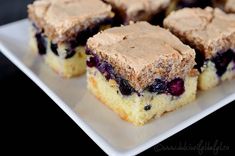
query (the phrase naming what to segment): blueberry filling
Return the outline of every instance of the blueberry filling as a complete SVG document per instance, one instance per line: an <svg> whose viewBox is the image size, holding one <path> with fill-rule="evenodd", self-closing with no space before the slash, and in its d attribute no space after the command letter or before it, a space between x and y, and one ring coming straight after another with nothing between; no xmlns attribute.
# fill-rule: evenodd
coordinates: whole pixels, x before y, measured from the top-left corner
<svg viewBox="0 0 235 156"><path fill-rule="evenodd" d="M104 75L107 80L113 79L117 79L116 80L118 83L117 78L117 77L112 66L106 62L105 61L101 61L98 65L97 63L97 66L96 66L99 71Z"/></svg>
<svg viewBox="0 0 235 156"><path fill-rule="evenodd" d="M87 66L91 68L93 67L97 68L104 77L108 80L112 79L116 81L119 86L119 89L122 94L127 96L130 95L135 92L139 95L140 95L129 83L126 79L123 79L120 75L115 72L113 67L107 62L99 59L97 55L93 53L92 52L89 48L86 48L86 53L90 55L89 59L87 61ZM176 78L169 82L166 81L161 79L156 79L153 84L144 89L152 93L160 94L164 93L166 94L170 94L174 96L179 96L184 93L185 89L184 86L184 82L182 79L178 78Z"/></svg>
<svg viewBox="0 0 235 156"><path fill-rule="evenodd" d="M74 56L75 52L75 49L71 47L73 46L69 45L69 48L65 49L66 53L65 57L63 58L68 59ZM57 56L59 56L58 50L56 49L58 49L58 45L51 42L50 47L52 52Z"/></svg>
<svg viewBox="0 0 235 156"><path fill-rule="evenodd" d="M223 53L217 53L216 56L215 56L211 59L212 63L213 61L217 70L217 75L221 77L226 71L229 64L233 59L234 61L235 54L231 49Z"/></svg>
<svg viewBox="0 0 235 156"><path fill-rule="evenodd" d="M165 93L167 90L167 82L160 79L156 79L153 84L148 87L148 91L152 93L157 93L158 94Z"/></svg>
<svg viewBox="0 0 235 156"><path fill-rule="evenodd" d="M42 35L43 34L39 32L35 34L36 41L37 41L38 52L41 56L42 55L46 54L47 41L45 39Z"/></svg>
<svg viewBox="0 0 235 156"><path fill-rule="evenodd" d="M209 60L206 60L204 54L198 51L196 51L196 56L195 61L197 64L193 67L197 69L198 69L199 72L202 72L201 69L205 62L210 61L214 63L215 65L216 70L216 74L220 77L227 71L227 68L230 62L233 61L235 62L235 52L231 49L230 49L225 52L219 52L213 57Z"/></svg>
<svg viewBox="0 0 235 156"><path fill-rule="evenodd" d="M123 79L121 79L119 83L119 88L120 92L124 95L131 95L134 90L130 85L127 80Z"/></svg>
<svg viewBox="0 0 235 156"><path fill-rule="evenodd" d="M196 55L195 59L196 65L193 67L196 68L201 74L202 70L201 72L201 67L203 66L205 61L205 57L204 54L200 53L202 52L196 51Z"/></svg>
<svg viewBox="0 0 235 156"><path fill-rule="evenodd" d="M150 110L152 106L150 104L146 104L148 105L145 105L144 109L145 111L149 111Z"/></svg>
<svg viewBox="0 0 235 156"><path fill-rule="evenodd" d="M204 8L208 6L212 6L212 0L180 0L177 6L177 8L192 7L197 7Z"/></svg>
<svg viewBox="0 0 235 156"><path fill-rule="evenodd" d="M99 32L99 28L100 29L102 25L107 25L112 23L112 20L110 19L105 19L105 20L100 22L100 23L93 26L82 31L78 32L78 34L71 40L64 43L68 45L68 48L64 50L66 51L65 59L69 59L69 58L73 57L76 52L75 49L80 45L84 46L85 45L88 38L94 35ZM39 53L40 55L46 54L47 44L46 37L47 36L43 35L43 31L39 31L41 30L35 25L37 24L33 23L32 24L36 31L35 37L37 41L37 45ZM50 45L51 51L57 56L59 56L58 50L58 46L56 43L52 43L51 41Z"/></svg>
<svg viewBox="0 0 235 156"><path fill-rule="evenodd" d="M99 61L98 57L94 56L92 56L89 58L90 59L86 61L88 67L96 67L98 65Z"/></svg>

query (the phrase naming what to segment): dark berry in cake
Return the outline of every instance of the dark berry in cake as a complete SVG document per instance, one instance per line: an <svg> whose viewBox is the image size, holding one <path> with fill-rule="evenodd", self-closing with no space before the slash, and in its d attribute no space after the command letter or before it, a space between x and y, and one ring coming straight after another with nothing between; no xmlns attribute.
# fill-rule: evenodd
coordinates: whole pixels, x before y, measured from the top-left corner
<svg viewBox="0 0 235 156"><path fill-rule="evenodd" d="M59 56L57 49L58 49L58 45L51 42L50 46L51 50L55 55Z"/></svg>
<svg viewBox="0 0 235 156"><path fill-rule="evenodd" d="M201 67L204 65L205 57L203 53L196 51L196 55L195 59L196 65L193 67L196 68L200 73L201 71Z"/></svg>
<svg viewBox="0 0 235 156"><path fill-rule="evenodd" d="M88 67L95 67L99 64L99 60L97 56L92 56L89 58L90 59L86 61Z"/></svg>
<svg viewBox="0 0 235 156"><path fill-rule="evenodd" d="M85 51L86 55L91 55L92 53L90 49L86 46Z"/></svg>
<svg viewBox="0 0 235 156"><path fill-rule="evenodd" d="M158 94L166 92L167 86L166 82L165 81L160 79L156 79L154 83L150 86L148 87L148 91L152 93L157 93Z"/></svg>
<svg viewBox="0 0 235 156"><path fill-rule="evenodd" d="M106 72L106 62L101 62L97 65L97 69L103 74Z"/></svg>
<svg viewBox="0 0 235 156"><path fill-rule="evenodd" d="M216 63L215 64L215 66L217 70L217 72L216 72L218 76L221 76L226 72L227 68L227 67L231 61L232 61L234 56L234 52L231 50L229 50L223 53L217 53L217 54L213 59L212 57L212 62Z"/></svg>
<svg viewBox="0 0 235 156"><path fill-rule="evenodd" d="M184 86L184 82L181 78L177 78L169 82L167 86L168 90L169 93L174 96L179 96L184 93L185 89Z"/></svg>
<svg viewBox="0 0 235 156"><path fill-rule="evenodd" d="M146 104L148 105L145 105L144 109L145 111L149 111L150 110L152 106L150 104Z"/></svg>
<svg viewBox="0 0 235 156"><path fill-rule="evenodd" d="M68 59L74 56L75 54L75 50L73 49L66 49L66 54L65 59Z"/></svg>
<svg viewBox="0 0 235 156"><path fill-rule="evenodd" d="M43 33L36 33L35 36L37 42L38 52L41 56L42 55L46 54L46 51L47 43L43 35L41 34Z"/></svg>
<svg viewBox="0 0 235 156"><path fill-rule="evenodd" d="M120 92L124 95L128 95L127 96L132 94L132 93L134 90L130 85L127 80L123 79L121 79L119 83L119 88Z"/></svg>
<svg viewBox="0 0 235 156"><path fill-rule="evenodd" d="M104 75L107 80L111 79L115 79L115 74L112 66L108 63L104 61L102 62L101 62L97 65L97 69Z"/></svg>

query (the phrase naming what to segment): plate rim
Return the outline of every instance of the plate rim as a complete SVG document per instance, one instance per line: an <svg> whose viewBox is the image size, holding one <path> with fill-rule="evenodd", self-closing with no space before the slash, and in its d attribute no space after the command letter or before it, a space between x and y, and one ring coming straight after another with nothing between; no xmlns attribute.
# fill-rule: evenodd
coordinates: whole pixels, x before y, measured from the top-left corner
<svg viewBox="0 0 235 156"><path fill-rule="evenodd" d="M173 128L163 133L159 136L151 139L146 142L131 149L122 151L113 147L113 146L106 141L103 137L96 133L97 132L85 122L81 117L77 116L75 112L59 97L44 83L41 81L39 77L35 74L21 61L3 44L0 39L0 51L28 77L41 89L68 115L94 142L106 153L109 155L136 155L157 144L173 135L195 123L203 118L235 100L235 92L231 94L225 98L221 100L214 105L201 112L196 114L184 121L177 125ZM29 22L28 19L24 19L17 21L0 26L0 33L2 32L1 31L9 26L26 22Z"/></svg>

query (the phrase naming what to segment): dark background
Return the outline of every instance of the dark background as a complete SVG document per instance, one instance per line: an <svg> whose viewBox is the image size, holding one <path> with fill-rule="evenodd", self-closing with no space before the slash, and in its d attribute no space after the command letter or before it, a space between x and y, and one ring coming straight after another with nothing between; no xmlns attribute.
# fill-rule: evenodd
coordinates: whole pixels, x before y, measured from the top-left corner
<svg viewBox="0 0 235 156"><path fill-rule="evenodd" d="M5 150L9 156L12 153L33 155L38 154L63 154L70 155L70 153L74 153L77 155L82 153L93 154L105 154L68 116L37 86L24 74L5 57L0 53L0 108L1 120L0 129L0 153L4 153ZM143 155L150 154L155 155L172 154L219 155L223 154L228 155L234 155L234 135L235 131L234 126L235 121L234 102L224 107L182 131L140 154ZM9 1L0 0L0 25L1 25L27 17L26 6L29 3L33 0L7 0ZM180 147L193 148L198 148L196 149L188 149L180 150ZM212 146L215 146L214 151L207 149ZM174 151L166 148L174 148L179 149ZM218 148L218 154L216 151Z"/></svg>

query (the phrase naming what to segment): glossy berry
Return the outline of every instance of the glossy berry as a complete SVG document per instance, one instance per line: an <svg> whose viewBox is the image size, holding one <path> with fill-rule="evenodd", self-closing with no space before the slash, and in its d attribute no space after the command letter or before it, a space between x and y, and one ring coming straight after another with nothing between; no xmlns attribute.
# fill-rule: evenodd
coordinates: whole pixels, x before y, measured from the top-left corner
<svg viewBox="0 0 235 156"><path fill-rule="evenodd" d="M46 54L46 51L47 43L44 37L44 35L43 37L41 33L36 33L38 34L35 34L36 41L37 41L38 52L41 56L42 55Z"/></svg>
<svg viewBox="0 0 235 156"><path fill-rule="evenodd" d="M127 80L123 79L121 79L119 83L119 88L120 92L124 95L128 95L127 96L132 94L132 93L134 90L130 85Z"/></svg>
<svg viewBox="0 0 235 156"><path fill-rule="evenodd" d="M182 79L178 78L175 79L169 82L167 86L168 90L169 93L174 96L179 96L184 93L185 90L184 85L184 81Z"/></svg>
<svg viewBox="0 0 235 156"><path fill-rule="evenodd" d="M234 52L232 50L228 50L227 52L222 53L218 53L212 60L213 63L214 61L215 65L215 66L217 70L217 75L220 76L221 76L226 72L227 68L227 67L231 61L232 61L234 56Z"/></svg>
<svg viewBox="0 0 235 156"><path fill-rule="evenodd" d="M150 110L152 106L149 104L147 105L145 105L144 109L145 111L149 111Z"/></svg>
<svg viewBox="0 0 235 156"><path fill-rule="evenodd" d="M158 93L156 94L164 93L166 91L167 87L167 86L166 82L160 79L156 79L154 83L150 86L148 87L148 91L152 93Z"/></svg>
<svg viewBox="0 0 235 156"><path fill-rule="evenodd" d="M96 67L98 65L99 61L98 57L97 56L93 56L89 58L90 59L86 61L87 65L87 66L91 68L92 67Z"/></svg>

